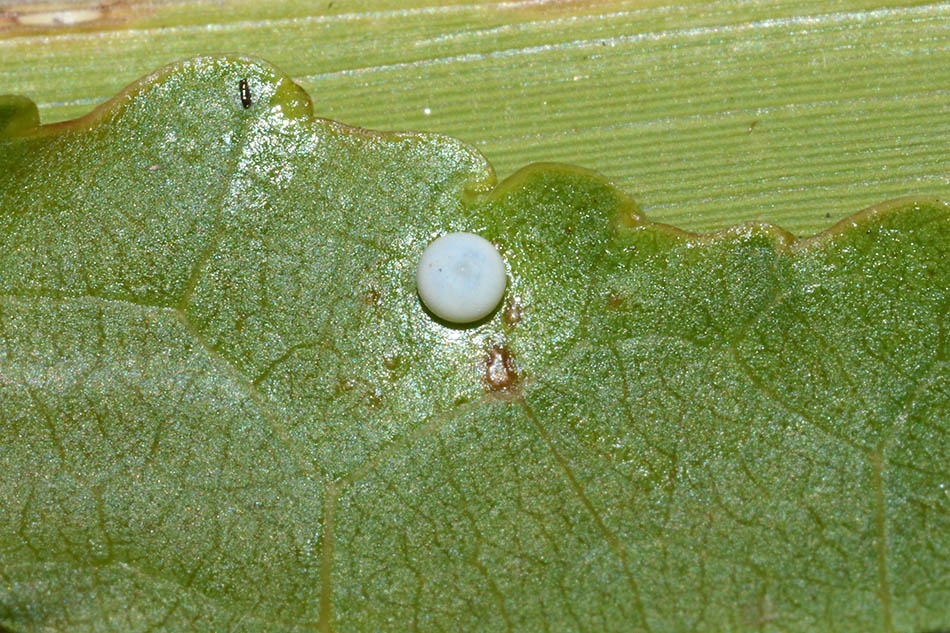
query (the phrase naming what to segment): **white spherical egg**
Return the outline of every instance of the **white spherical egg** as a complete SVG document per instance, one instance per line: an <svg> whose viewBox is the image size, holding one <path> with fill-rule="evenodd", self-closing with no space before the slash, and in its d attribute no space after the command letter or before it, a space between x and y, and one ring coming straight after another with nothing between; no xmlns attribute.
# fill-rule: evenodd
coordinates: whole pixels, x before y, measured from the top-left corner
<svg viewBox="0 0 950 633"><path fill-rule="evenodd" d="M491 242L476 234L464 232L457 232L444 235L430 243L421 256L417 270L416 279L419 296L427 308L437 317L453 323L471 323L488 315L499 305L506 287L506 272L504 260Z"/></svg>

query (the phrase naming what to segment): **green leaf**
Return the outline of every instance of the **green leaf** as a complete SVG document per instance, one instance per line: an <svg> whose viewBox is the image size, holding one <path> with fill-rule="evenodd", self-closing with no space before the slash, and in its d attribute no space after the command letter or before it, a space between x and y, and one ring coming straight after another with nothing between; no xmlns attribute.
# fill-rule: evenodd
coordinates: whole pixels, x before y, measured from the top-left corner
<svg viewBox="0 0 950 633"><path fill-rule="evenodd" d="M27 98L19 96L0 96L0 136L7 135L13 135L21 131L27 131L39 125L39 112L34 102Z"/></svg>
<svg viewBox="0 0 950 633"><path fill-rule="evenodd" d="M603 178L578 168L534 164L496 186L491 167L476 151L450 138L423 134L380 134L313 117L307 94L273 68L248 59L199 58L163 69L75 123L36 128L27 103L2 101L0 165L0 628L21 631L739 631L921 631L950 625L950 383L946 316L950 307L950 207L937 200L904 200L867 209L814 238L801 240L769 224L746 225L704 236L646 221L632 201ZM429 318L414 292L414 263L430 239L449 230L477 231L499 246L510 272L506 303L475 327L453 328ZM244 109L238 86L246 78L254 104Z"/></svg>
<svg viewBox="0 0 950 633"><path fill-rule="evenodd" d="M317 114L372 129L436 131L458 138L482 151L503 179L526 164L544 158L597 169L636 198L653 219L695 231L717 230L749 219L776 222L799 237L815 233L861 208L898 196L950 196L950 160L938 151L950 136L950 4L901 0L681 0L675 3L646 0L250 0L188 1L0 0L0 90L34 97L44 121L59 121L84 114L139 76L173 61L203 54L235 51L262 56L287 72L315 98Z"/></svg>

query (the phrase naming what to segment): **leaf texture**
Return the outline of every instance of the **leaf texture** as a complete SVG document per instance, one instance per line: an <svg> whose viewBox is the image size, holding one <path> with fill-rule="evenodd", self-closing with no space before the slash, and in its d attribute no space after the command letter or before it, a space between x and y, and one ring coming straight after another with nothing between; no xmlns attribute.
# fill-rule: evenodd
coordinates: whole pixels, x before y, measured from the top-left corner
<svg viewBox="0 0 950 633"><path fill-rule="evenodd" d="M182 62L147 77L95 112L73 123L36 128L35 109L21 99L0 101L0 511L0 625L12 631L737 631L925 631L950 624L950 450L947 315L950 304L950 208L937 199L902 200L868 209L803 241L770 224L750 224L700 236L648 221L628 197L597 174L557 164L530 165L497 186L492 168L476 150L439 135L376 133L313 117L309 96L276 69L251 59L205 57ZM510 289L500 310L473 327L456 328L432 319L421 307L413 285L415 261L430 239L449 230L476 231L496 243L507 261ZM247 80L254 103L242 107L240 80Z"/></svg>

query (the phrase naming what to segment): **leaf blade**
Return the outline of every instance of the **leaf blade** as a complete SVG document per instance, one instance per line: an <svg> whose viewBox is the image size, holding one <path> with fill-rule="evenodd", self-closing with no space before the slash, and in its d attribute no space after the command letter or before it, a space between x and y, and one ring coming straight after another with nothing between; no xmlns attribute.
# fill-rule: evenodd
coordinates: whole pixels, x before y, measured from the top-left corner
<svg viewBox="0 0 950 633"><path fill-rule="evenodd" d="M0 303L3 490L1 621L16 629L286 630L474 627L489 630L555 627L669 631L698 628L885 631L933 628L948 617L941 582L948 543L941 482L950 445L945 430L950 212L939 200L907 200L866 211L816 239L802 240L766 224L697 236L646 220L629 198L597 174L565 166L533 165L495 188L493 170L477 152L445 136L372 133L312 117L304 94L271 67L246 59L201 58L159 72L85 121L0 139L11 168L0 175L4 299ZM454 329L431 320L420 308L411 280L414 260L434 234L474 229L495 241L507 259L517 318L507 305L479 327ZM237 86L249 77L256 103L245 109ZM504 357L505 385L485 376ZM155 148L165 148L163 169L150 169ZM126 238L95 241L90 226ZM168 129L183 129L176 145L164 145ZM933 587L923 594L920 560ZM101 612L125 613L121 625Z"/></svg>

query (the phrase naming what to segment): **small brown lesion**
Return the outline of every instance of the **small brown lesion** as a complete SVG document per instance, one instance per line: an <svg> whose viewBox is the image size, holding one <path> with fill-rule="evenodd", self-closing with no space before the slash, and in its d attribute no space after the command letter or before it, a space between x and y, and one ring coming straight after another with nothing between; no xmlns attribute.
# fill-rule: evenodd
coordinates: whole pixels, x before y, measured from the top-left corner
<svg viewBox="0 0 950 633"><path fill-rule="evenodd" d="M608 297L607 302L607 307L610 309L617 310L623 308L626 302L626 298L619 294L615 293L611 293Z"/></svg>
<svg viewBox="0 0 950 633"><path fill-rule="evenodd" d="M373 408L381 408L384 402L383 399L384 393L379 389L374 387L363 379L351 376L344 376L342 375L337 377L335 388L335 395L339 398L346 398L351 401L361 401Z"/></svg>
<svg viewBox="0 0 950 633"><path fill-rule="evenodd" d="M508 398L514 397L518 393L521 382L521 377L518 372L511 352L504 345L491 345L484 359L485 380L491 392L499 397Z"/></svg>
<svg viewBox="0 0 950 633"><path fill-rule="evenodd" d="M515 325L520 322L523 316L523 305L520 297L516 296L509 300L502 315L502 321L504 325L510 327Z"/></svg>
<svg viewBox="0 0 950 633"><path fill-rule="evenodd" d="M375 287L370 287L362 293L361 298L364 304L368 306L374 306L379 305L381 299L381 295Z"/></svg>

